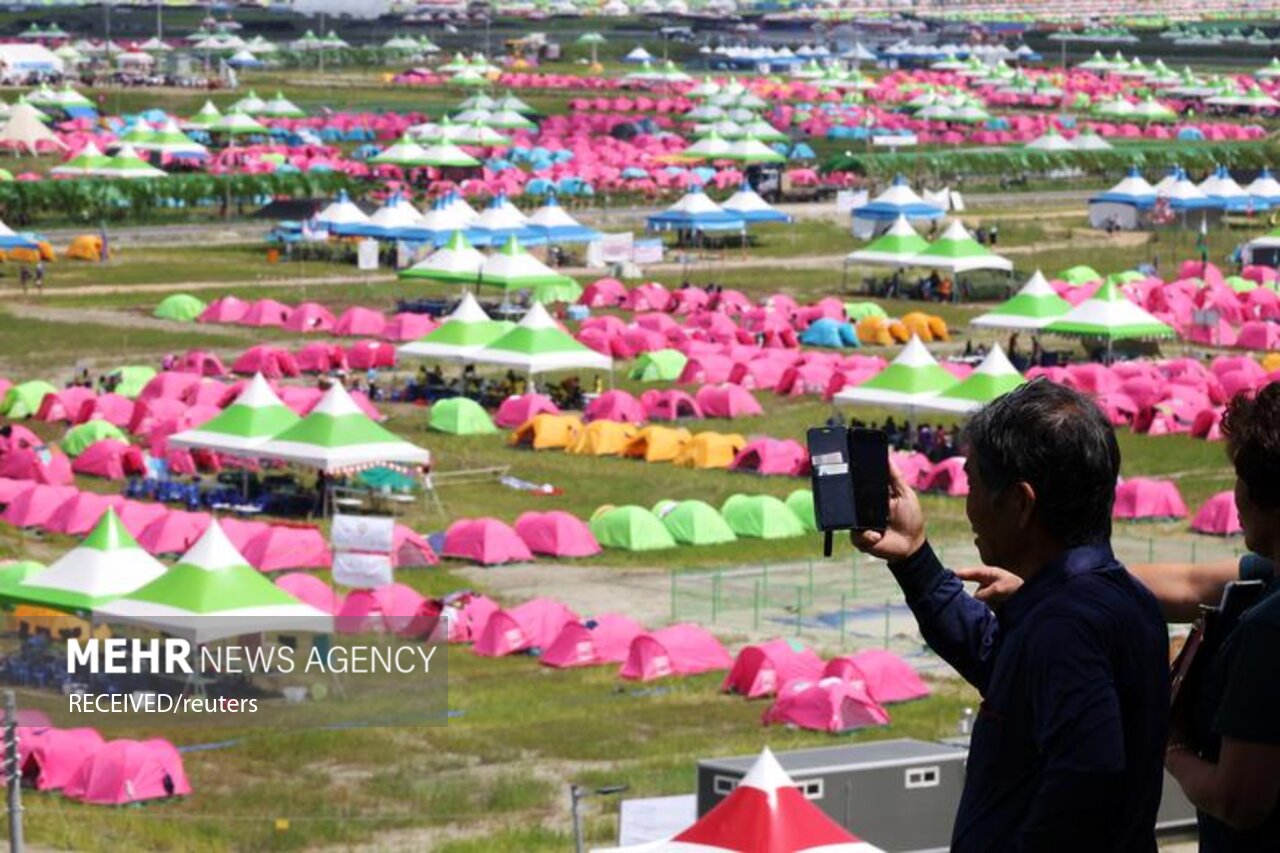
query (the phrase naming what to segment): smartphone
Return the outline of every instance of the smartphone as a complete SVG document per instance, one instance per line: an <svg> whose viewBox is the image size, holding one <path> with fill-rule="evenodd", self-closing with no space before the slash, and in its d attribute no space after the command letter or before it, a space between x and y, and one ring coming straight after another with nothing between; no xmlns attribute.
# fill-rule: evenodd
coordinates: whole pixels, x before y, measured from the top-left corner
<svg viewBox="0 0 1280 853"><path fill-rule="evenodd" d="M811 482L814 499L815 519L819 530L826 532L852 529L857 518L853 500L853 484L849 458L850 444L846 428L816 427L807 431L807 442L812 472Z"/></svg>
<svg viewBox="0 0 1280 853"><path fill-rule="evenodd" d="M889 452L887 435L883 430L856 428L848 431L848 457L852 476L855 517L853 529L883 531L888 527L889 511Z"/></svg>

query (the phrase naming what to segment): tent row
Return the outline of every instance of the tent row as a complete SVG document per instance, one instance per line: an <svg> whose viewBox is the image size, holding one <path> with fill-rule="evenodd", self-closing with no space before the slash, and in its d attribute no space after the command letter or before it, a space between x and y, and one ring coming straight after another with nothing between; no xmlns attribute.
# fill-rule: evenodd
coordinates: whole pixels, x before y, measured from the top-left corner
<svg viewBox="0 0 1280 853"><path fill-rule="evenodd" d="M61 793L66 799L87 804L118 806L189 796L192 792L180 753L168 740L157 738L144 740L122 739L107 741L93 728L58 729L41 719L18 725L20 773L23 781L37 791Z"/></svg>

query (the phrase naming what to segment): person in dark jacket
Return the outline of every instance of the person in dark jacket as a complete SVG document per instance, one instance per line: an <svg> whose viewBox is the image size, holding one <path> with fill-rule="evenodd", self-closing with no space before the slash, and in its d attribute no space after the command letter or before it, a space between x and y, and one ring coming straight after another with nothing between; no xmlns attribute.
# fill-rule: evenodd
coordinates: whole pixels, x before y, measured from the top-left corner
<svg viewBox="0 0 1280 853"><path fill-rule="evenodd" d="M1167 630L1155 599L1116 559L1110 547L1111 515L1121 456L1112 427L1092 402L1071 389L1039 380L1002 396L974 416L963 434L970 488L966 508L982 563L1012 572L1024 582L997 613L966 593L960 579L942 566L927 542L919 500L895 469L892 473L889 529L855 533L858 548L887 560L930 646L983 694L971 741L964 790L953 830L952 851L1078 851L1155 852L1154 823L1161 796L1169 698Z"/></svg>

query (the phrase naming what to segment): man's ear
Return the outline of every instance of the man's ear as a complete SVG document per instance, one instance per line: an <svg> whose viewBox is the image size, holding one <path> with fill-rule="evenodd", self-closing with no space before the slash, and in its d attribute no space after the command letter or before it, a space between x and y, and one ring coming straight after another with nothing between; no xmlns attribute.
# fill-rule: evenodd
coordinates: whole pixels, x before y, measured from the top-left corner
<svg viewBox="0 0 1280 853"><path fill-rule="evenodd" d="M1025 530L1031 526L1035 511L1037 498L1033 486L1025 481L1019 481L1006 491L1010 496L1010 505L1008 509L1013 515L1019 529Z"/></svg>

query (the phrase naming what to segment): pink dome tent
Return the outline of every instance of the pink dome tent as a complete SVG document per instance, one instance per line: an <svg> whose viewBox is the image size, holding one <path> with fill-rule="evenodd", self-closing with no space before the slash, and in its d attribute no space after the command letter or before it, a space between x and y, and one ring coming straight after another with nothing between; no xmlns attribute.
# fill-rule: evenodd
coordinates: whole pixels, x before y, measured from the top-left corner
<svg viewBox="0 0 1280 853"><path fill-rule="evenodd" d="M114 480L120 480L133 475L145 475L146 471L145 461L140 449L117 439L105 438L97 441L88 446L71 464L72 472Z"/></svg>
<svg viewBox="0 0 1280 853"><path fill-rule="evenodd" d="M22 774L24 781L30 782L37 791L61 790L78 771L81 765L104 745L104 738L93 728L58 729L49 728L42 731L31 747L22 763Z"/></svg>
<svg viewBox="0 0 1280 853"><path fill-rule="evenodd" d="M73 421L85 402L92 400L97 396L91 388L75 386L46 394L42 400L34 418L40 422Z"/></svg>
<svg viewBox="0 0 1280 853"><path fill-rule="evenodd" d="M935 464L928 473L921 478L919 489L926 492L931 491L941 492L949 496L966 496L970 490L967 475L964 470L965 461L964 457L951 457Z"/></svg>
<svg viewBox="0 0 1280 853"><path fill-rule="evenodd" d="M37 484L34 488L18 493L8 504L0 519L13 526L22 528L45 527L56 510L64 503L78 495L78 490L73 486Z"/></svg>
<svg viewBox="0 0 1280 853"><path fill-rule="evenodd" d="M592 556L601 552L601 548L585 522L570 513L556 510L547 512L526 512L516 520L514 527L516 533L532 553L567 558Z"/></svg>
<svg viewBox="0 0 1280 853"><path fill-rule="evenodd" d="M873 701L881 704L889 704L922 698L930 694L930 689L910 665L893 653L882 649L868 649L853 655L834 658L826 664L821 677L837 677L847 681L862 681Z"/></svg>
<svg viewBox="0 0 1280 853"><path fill-rule="evenodd" d="M183 372L196 374L205 377L217 378L227 375L227 371L220 358L215 354L201 350L190 350L180 358L177 369Z"/></svg>
<svg viewBox="0 0 1280 853"><path fill-rule="evenodd" d="M404 637L422 637L429 634L434 624L428 615L427 600L413 589L400 583L392 583L371 589L357 589L348 594L335 616L335 628L341 633L357 634L364 633L390 633Z"/></svg>
<svg viewBox="0 0 1280 853"><path fill-rule="evenodd" d="M0 506L6 506L11 502L20 494L34 488L36 484L30 481L21 480L6 478L0 478Z"/></svg>
<svg viewBox="0 0 1280 853"><path fill-rule="evenodd" d="M8 437L0 435L0 453L6 453L25 448L37 448L44 445L44 441L27 427L20 424L8 423L10 429Z"/></svg>
<svg viewBox="0 0 1280 853"><path fill-rule="evenodd" d="M683 419L702 419L704 415L701 408L695 400L685 392L674 389L661 391L652 389L642 394L640 401L644 408L646 417L651 420L673 421Z"/></svg>
<svg viewBox="0 0 1280 853"><path fill-rule="evenodd" d="M607 613L589 619L568 623L544 650L538 661L543 665L558 668L565 668L622 663L627 657L631 643L644 630L639 624L624 615Z"/></svg>
<svg viewBox="0 0 1280 853"><path fill-rule="evenodd" d="M134 410L134 401L114 393L101 394L95 398L84 402L75 418L75 423L80 424L96 418L100 418L118 427L126 428L130 421Z"/></svg>
<svg viewBox="0 0 1280 853"><path fill-rule="evenodd" d="M283 325L286 330L305 333L314 332L324 332L333 330L335 323L335 319L332 313L325 306L312 302L304 302L294 308Z"/></svg>
<svg viewBox="0 0 1280 853"><path fill-rule="evenodd" d="M431 315L408 312L396 314L389 319L381 335L385 340L395 342L406 342L416 340L424 336L439 326Z"/></svg>
<svg viewBox="0 0 1280 853"><path fill-rule="evenodd" d="M646 420L644 408L636 398L628 392L620 390L611 390L603 393L587 405L583 417L584 422L599 420L607 420L642 425Z"/></svg>
<svg viewBox="0 0 1280 853"><path fill-rule="evenodd" d="M507 397L500 405L494 417L494 424L503 429L513 429L520 426L538 414L560 414L560 410L550 398L542 394L533 393Z"/></svg>
<svg viewBox="0 0 1280 853"><path fill-rule="evenodd" d="M169 508L160 504L140 501L126 500L118 510L121 522L129 532L136 540L149 525L168 514Z"/></svg>
<svg viewBox="0 0 1280 853"><path fill-rule="evenodd" d="M534 555L511 527L494 518L458 520L447 529L442 554L446 557L471 561L482 565L494 565L503 563L531 561Z"/></svg>
<svg viewBox="0 0 1280 853"><path fill-rule="evenodd" d="M1178 519L1187 517L1188 510L1175 484L1171 481L1146 478L1132 478L1117 486L1113 511L1113 518L1133 520L1152 519Z"/></svg>
<svg viewBox="0 0 1280 853"><path fill-rule="evenodd" d="M142 389L138 396L138 401L148 401L162 399L168 399L179 400L183 399L188 389L201 383L201 376L192 373L173 371L164 371L153 377Z"/></svg>
<svg viewBox="0 0 1280 853"><path fill-rule="evenodd" d="M329 568L333 558L326 539L318 528L307 526L296 527L278 524L269 526L245 544L242 553L248 563L264 573L287 569L316 568Z"/></svg>
<svg viewBox="0 0 1280 853"><path fill-rule="evenodd" d="M1224 491L1213 496L1200 507L1191 523L1192 530L1201 533L1222 536L1227 536L1243 533L1232 491Z"/></svg>
<svg viewBox="0 0 1280 853"><path fill-rule="evenodd" d="M157 739L142 741L122 739L105 744L82 762L63 788L63 795L70 799L92 804L115 805L189 795L192 790L187 779L180 754L167 740Z"/></svg>
<svg viewBox="0 0 1280 853"><path fill-rule="evenodd" d="M383 334L387 321L383 313L367 308L354 306L347 309L338 319L333 328L334 333L341 336L378 337Z"/></svg>
<svg viewBox="0 0 1280 853"><path fill-rule="evenodd" d="M587 285L579 299L579 303L592 308L615 307L622 305L627 298L628 293L626 288L619 280L612 278L601 278Z"/></svg>
<svg viewBox="0 0 1280 853"><path fill-rule="evenodd" d="M431 636L431 640L458 643L474 642L492 614L501 609L499 604L486 596L468 591L445 600L441 608L438 623Z"/></svg>
<svg viewBox="0 0 1280 853"><path fill-rule="evenodd" d="M101 495L91 492L80 491L76 493L61 503L48 518L43 526L48 532L74 536L85 536L91 531L108 508L119 509L125 499L118 495Z"/></svg>
<svg viewBox="0 0 1280 853"><path fill-rule="evenodd" d="M288 593L301 602L330 615L335 615L341 611L344 600L343 596L332 587L316 576L300 572L283 574L275 579L276 586Z"/></svg>
<svg viewBox="0 0 1280 853"><path fill-rule="evenodd" d="M136 538L140 546L154 556L165 554L183 554L198 540L210 523L211 518L209 514L170 509L168 512L152 521Z"/></svg>
<svg viewBox="0 0 1280 853"><path fill-rule="evenodd" d="M731 419L741 417L749 417L763 415L763 410L750 391L735 384L706 385L697 391L694 399L706 417Z"/></svg>
<svg viewBox="0 0 1280 853"><path fill-rule="evenodd" d="M282 348L263 344L249 348L233 362L231 369L235 373L251 376L256 373L261 373L265 378L272 379L299 376L300 372L298 365L292 354Z"/></svg>
<svg viewBox="0 0 1280 853"><path fill-rule="evenodd" d="M22 447L0 455L0 477L15 479L30 480L43 485L70 485L75 481L69 459L60 451L44 448Z"/></svg>
<svg viewBox="0 0 1280 853"><path fill-rule="evenodd" d="M262 299L252 303L236 322L240 325L255 327L283 327L288 320L293 309L273 299Z"/></svg>
<svg viewBox="0 0 1280 853"><path fill-rule="evenodd" d="M698 625L683 623L639 635L632 642L626 659L619 673L623 679L649 681L669 676L688 675L731 668L733 661L726 649L710 632Z"/></svg>
<svg viewBox="0 0 1280 853"><path fill-rule="evenodd" d="M407 568L434 565L438 564L439 559L427 539L406 526L398 524L393 528L392 565L396 568Z"/></svg>
<svg viewBox="0 0 1280 853"><path fill-rule="evenodd" d="M748 645L739 652L721 687L722 692L738 693L748 698L755 698L773 695L785 684L796 679L810 681L820 677L823 669L823 661L813 650L786 639L779 638L757 645Z"/></svg>
<svg viewBox="0 0 1280 853"><path fill-rule="evenodd" d="M352 369L366 370L372 368L393 368L396 364L396 348L391 344L385 341L362 340L351 344L347 350L347 359Z"/></svg>
<svg viewBox="0 0 1280 853"><path fill-rule="evenodd" d="M842 733L875 726L889 725L889 713L872 699L864 684L859 681L846 681L837 677L827 677L816 681L793 681L783 686L774 704L767 709L763 716L764 725L783 724L809 730Z"/></svg>
<svg viewBox="0 0 1280 853"><path fill-rule="evenodd" d="M345 370L349 367L345 350L338 345L323 341L316 341L305 345L296 352L294 357L300 371L311 373L326 373L336 370Z"/></svg>
<svg viewBox="0 0 1280 853"><path fill-rule="evenodd" d="M789 439L784 440L765 437L751 440L738 453L729 467L734 471L753 472L761 475L800 476L809 472L809 459L807 451L799 443Z"/></svg>
<svg viewBox="0 0 1280 853"><path fill-rule="evenodd" d="M567 625L578 621L579 616L562 603L551 598L536 598L510 609L502 609L492 613L473 644L473 653L487 657L497 657L534 649L544 649L550 645Z"/></svg>
<svg viewBox="0 0 1280 853"><path fill-rule="evenodd" d="M215 300L209 304L196 320L200 323L229 324L239 323L251 307L248 303L233 296L227 296Z"/></svg>

